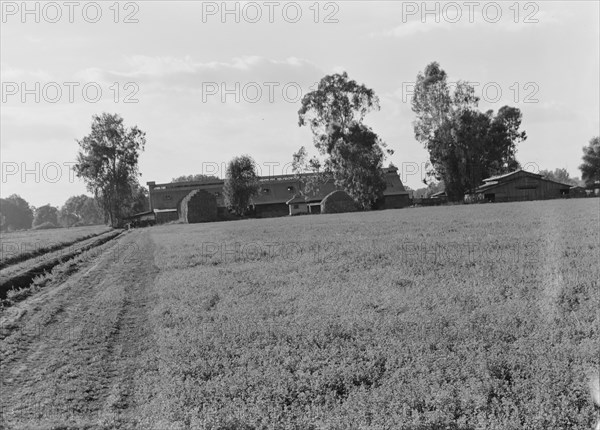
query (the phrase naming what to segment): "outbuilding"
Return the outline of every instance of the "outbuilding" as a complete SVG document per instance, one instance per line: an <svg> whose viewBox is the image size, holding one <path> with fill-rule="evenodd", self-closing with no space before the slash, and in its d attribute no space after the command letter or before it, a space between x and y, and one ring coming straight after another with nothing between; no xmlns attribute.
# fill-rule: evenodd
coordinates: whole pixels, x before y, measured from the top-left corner
<svg viewBox="0 0 600 430"><path fill-rule="evenodd" d="M304 214L308 213L308 206L306 201L304 197L296 194L291 199L286 202L289 208L289 215L293 215Z"/></svg>
<svg viewBox="0 0 600 430"><path fill-rule="evenodd" d="M186 223L213 221L217 219L226 219L226 204L223 193L224 181L219 179L212 179L204 181L179 182L158 184L154 182L148 182L150 210L154 211L157 223L173 221L178 219ZM259 193L252 197L253 216L257 218L283 216L304 213L320 213L321 202L328 194L340 189L332 178L327 178L314 190L310 191L304 188L313 175L308 173L299 175L291 174L259 177ZM401 181L396 167L391 166L382 170L387 184L382 197L376 206L379 209L391 209L407 207L410 202L408 194ZM293 200L300 195L306 196L305 200ZM204 191L194 193L197 189Z"/></svg>
<svg viewBox="0 0 600 430"><path fill-rule="evenodd" d="M491 177L483 180L484 183L475 190L475 200L480 201L495 202L516 201L539 200L565 197L569 197L572 186L569 184L565 184L548 179L542 175L522 170L517 171L502 175Z"/></svg>

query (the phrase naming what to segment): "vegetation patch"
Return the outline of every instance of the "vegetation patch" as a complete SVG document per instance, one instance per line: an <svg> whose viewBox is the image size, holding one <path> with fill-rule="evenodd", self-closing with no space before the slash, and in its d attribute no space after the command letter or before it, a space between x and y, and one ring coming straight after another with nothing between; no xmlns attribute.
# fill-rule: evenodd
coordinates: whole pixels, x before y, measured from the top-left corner
<svg viewBox="0 0 600 430"><path fill-rule="evenodd" d="M597 417L588 388L587 371L598 367L600 287L594 255L598 253L597 233L588 221L594 218L595 202L580 200L451 207L267 220L264 228L257 220L194 226L166 226L148 230L157 246L156 263L160 271L152 291L157 296L152 318L160 357L157 377L165 395L145 407L142 425L160 427L175 422L207 429L240 428L348 429L353 428L434 429L590 429ZM253 254L253 259L235 255L236 243L257 245L268 232L270 241L297 247L293 257L275 252ZM210 244L211 258L205 258L206 244Z"/></svg>
<svg viewBox="0 0 600 430"><path fill-rule="evenodd" d="M43 231L31 230L22 232L4 233L1 242L2 252L0 256L0 270L4 268L41 255L59 250L105 233L111 229L103 225L96 225L65 229L55 230L41 230Z"/></svg>

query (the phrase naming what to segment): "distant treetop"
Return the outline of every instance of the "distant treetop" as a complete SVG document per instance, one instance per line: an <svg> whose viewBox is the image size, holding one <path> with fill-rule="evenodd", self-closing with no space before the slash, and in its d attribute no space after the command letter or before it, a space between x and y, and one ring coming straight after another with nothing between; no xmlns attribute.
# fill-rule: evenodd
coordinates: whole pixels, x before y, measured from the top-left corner
<svg viewBox="0 0 600 430"><path fill-rule="evenodd" d="M192 175L185 175L177 177L172 179L172 182L176 183L177 182L208 182L217 181L221 179L213 175L195 174Z"/></svg>

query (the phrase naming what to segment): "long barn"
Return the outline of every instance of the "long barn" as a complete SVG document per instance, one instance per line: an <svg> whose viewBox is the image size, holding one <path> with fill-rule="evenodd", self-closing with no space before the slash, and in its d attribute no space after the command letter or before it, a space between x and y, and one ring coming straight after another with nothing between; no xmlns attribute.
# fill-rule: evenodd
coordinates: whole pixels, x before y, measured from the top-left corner
<svg viewBox="0 0 600 430"><path fill-rule="evenodd" d="M522 170L517 171L484 179L484 183L475 190L475 199L479 201L489 201L493 202L514 201L537 200L567 197L571 195L571 189L576 188L569 184L564 184L548 179L541 175Z"/></svg>
<svg viewBox="0 0 600 430"><path fill-rule="evenodd" d="M150 211L154 213L157 224L178 219L187 222L197 222L212 221L226 218L227 214L223 193L224 180L215 180L208 182L201 181L191 182L181 182L157 184L153 182L148 182ZM254 215L258 217L271 217L284 216L293 212L292 206L297 205L297 197L302 190L302 176L290 175L259 177L260 193L251 200L254 206ZM391 167L385 169L386 187L383 198L378 203L378 209L404 208L410 204L409 194L405 189L398 175L397 168ZM319 205L325 196L334 191L338 190L333 181L330 180L320 185L319 190L305 201L307 212L312 208Z"/></svg>

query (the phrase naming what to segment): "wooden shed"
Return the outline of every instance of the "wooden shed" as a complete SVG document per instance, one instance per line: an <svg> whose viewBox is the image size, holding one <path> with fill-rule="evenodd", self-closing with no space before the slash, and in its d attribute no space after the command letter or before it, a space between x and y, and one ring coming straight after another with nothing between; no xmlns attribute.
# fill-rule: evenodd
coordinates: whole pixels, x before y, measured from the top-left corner
<svg viewBox="0 0 600 430"><path fill-rule="evenodd" d="M485 179L483 184L475 190L475 200L492 202L536 200L569 197L570 193L571 185L557 182L546 178L541 175L522 170L518 170L514 172Z"/></svg>
<svg viewBox="0 0 600 430"><path fill-rule="evenodd" d="M155 209L153 210L155 217L156 223L159 224L175 221L179 218L177 209Z"/></svg>
<svg viewBox="0 0 600 430"><path fill-rule="evenodd" d="M145 211L147 212L138 213L126 218L125 217L125 222L131 227L141 227L150 226L156 224L156 217L154 211Z"/></svg>
<svg viewBox="0 0 600 430"><path fill-rule="evenodd" d="M286 203L289 208L289 215L293 215L304 214L308 213L308 205L306 200L303 196L299 195L294 195L292 199L288 200Z"/></svg>

